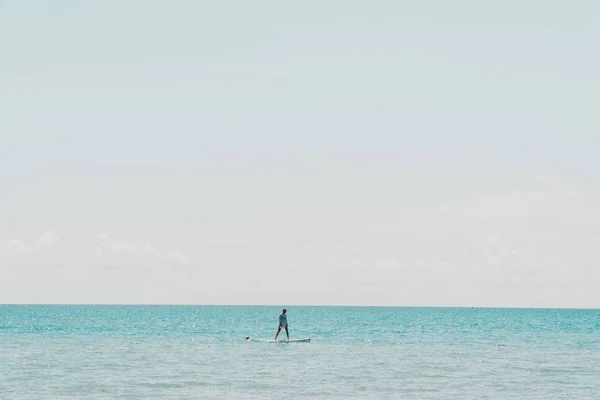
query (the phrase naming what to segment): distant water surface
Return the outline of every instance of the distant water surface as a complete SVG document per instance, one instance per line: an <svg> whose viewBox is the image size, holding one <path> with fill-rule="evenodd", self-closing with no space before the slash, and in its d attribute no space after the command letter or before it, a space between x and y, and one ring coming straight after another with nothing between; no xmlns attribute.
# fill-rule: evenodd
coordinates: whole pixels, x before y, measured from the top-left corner
<svg viewBox="0 0 600 400"><path fill-rule="evenodd" d="M287 307L291 338L311 337L311 343L248 343L243 339L247 336L272 339L275 335L280 307L234 306L17 306L0 306L0 399L265 399L269 398L316 399L600 399L600 310L429 308L353 307Z"/></svg>

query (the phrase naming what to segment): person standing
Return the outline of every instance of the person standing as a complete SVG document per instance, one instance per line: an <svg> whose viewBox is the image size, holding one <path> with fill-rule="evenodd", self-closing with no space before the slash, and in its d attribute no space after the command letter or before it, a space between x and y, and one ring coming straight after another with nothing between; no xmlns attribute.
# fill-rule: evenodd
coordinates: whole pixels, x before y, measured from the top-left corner
<svg viewBox="0 0 600 400"><path fill-rule="evenodd" d="M282 328L284 328L287 336L287 340L289 341L289 335L287 319L287 310L284 308L279 316L279 325L275 338L276 341L278 337Z"/></svg>

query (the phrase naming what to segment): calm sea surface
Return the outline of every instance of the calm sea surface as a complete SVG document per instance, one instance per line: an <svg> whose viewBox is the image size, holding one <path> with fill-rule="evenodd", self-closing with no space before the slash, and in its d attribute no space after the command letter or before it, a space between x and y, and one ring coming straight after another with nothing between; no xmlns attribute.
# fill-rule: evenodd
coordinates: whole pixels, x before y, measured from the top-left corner
<svg viewBox="0 0 600 400"><path fill-rule="evenodd" d="M600 399L600 310L487 309L332 307L287 307L291 338L312 338L310 343L248 343L244 337L273 339L277 326L280 307L232 306L8 306L0 306L0 399L254 399L287 398L346 399L350 398L403 399Z"/></svg>

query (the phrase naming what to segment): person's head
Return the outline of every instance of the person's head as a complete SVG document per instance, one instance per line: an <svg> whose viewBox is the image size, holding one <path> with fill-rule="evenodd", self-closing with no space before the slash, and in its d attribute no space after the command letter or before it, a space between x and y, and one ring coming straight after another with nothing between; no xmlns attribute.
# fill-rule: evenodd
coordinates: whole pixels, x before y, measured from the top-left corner
<svg viewBox="0 0 600 400"><path fill-rule="evenodd" d="M287 311L284 307L283 312L283 314L286 314Z"/></svg>

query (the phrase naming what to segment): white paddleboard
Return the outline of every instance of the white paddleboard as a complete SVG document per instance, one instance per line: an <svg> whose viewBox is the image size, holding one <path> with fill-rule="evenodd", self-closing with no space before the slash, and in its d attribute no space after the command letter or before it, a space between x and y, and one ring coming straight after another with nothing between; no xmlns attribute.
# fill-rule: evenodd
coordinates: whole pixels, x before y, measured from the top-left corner
<svg viewBox="0 0 600 400"><path fill-rule="evenodd" d="M276 343L285 343L306 342L310 342L311 340L310 338L296 339L292 339L288 340L284 339L283 340L265 339L257 339L249 338L249 337L245 339L249 342L255 342Z"/></svg>

